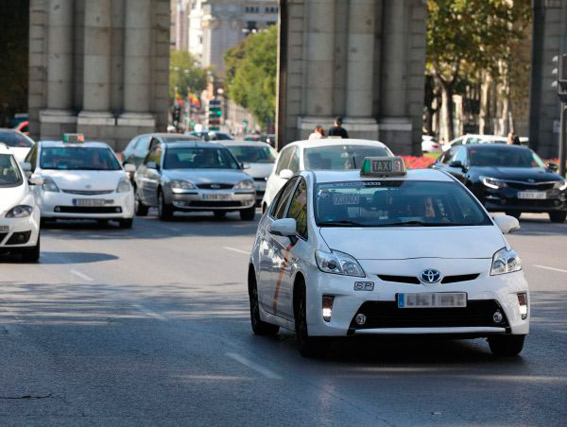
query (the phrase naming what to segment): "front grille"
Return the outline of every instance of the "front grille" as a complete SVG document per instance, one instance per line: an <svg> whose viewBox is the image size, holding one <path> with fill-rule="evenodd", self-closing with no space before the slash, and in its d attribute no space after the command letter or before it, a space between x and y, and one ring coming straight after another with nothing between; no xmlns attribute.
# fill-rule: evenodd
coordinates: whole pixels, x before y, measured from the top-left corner
<svg viewBox="0 0 567 427"><path fill-rule="evenodd" d="M25 232L21 232L13 233L12 235L6 244L7 245L17 245L26 244L29 240L31 235L31 231L27 231Z"/></svg>
<svg viewBox="0 0 567 427"><path fill-rule="evenodd" d="M237 207L241 207L242 203L238 201L192 201L188 203L188 207L211 208L220 208Z"/></svg>
<svg viewBox="0 0 567 427"><path fill-rule="evenodd" d="M378 275L379 278L384 281L400 283L419 284L420 284L420 282L418 278L413 276L407 276L387 275Z"/></svg>
<svg viewBox="0 0 567 427"><path fill-rule="evenodd" d="M198 184L197 187L201 189L217 190L221 190L232 189L234 186L234 184L220 183L209 183L205 184Z"/></svg>
<svg viewBox="0 0 567 427"><path fill-rule="evenodd" d="M7 235L7 233L0 233L0 244L1 244Z"/></svg>
<svg viewBox="0 0 567 427"><path fill-rule="evenodd" d="M441 282L443 284L447 284L475 280L479 275L478 273L476 274L456 275L444 277Z"/></svg>
<svg viewBox="0 0 567 427"><path fill-rule="evenodd" d="M122 207L81 207L59 206L55 206L55 212L65 213L88 214L109 214L118 213L116 214L122 213Z"/></svg>
<svg viewBox="0 0 567 427"><path fill-rule="evenodd" d="M61 191L68 194L81 195L88 196L101 195L110 194L114 192L114 190L102 190L98 191L78 190L72 190L65 189L61 190Z"/></svg>
<svg viewBox="0 0 567 427"><path fill-rule="evenodd" d="M531 183L525 182L509 181L505 181L509 188L513 188L519 190L527 190L540 191L549 190L554 188L555 182L549 182Z"/></svg>
<svg viewBox="0 0 567 427"><path fill-rule="evenodd" d="M504 313L499 304L494 300L469 300L466 308L398 308L396 301L381 301L365 302L359 309L357 314L361 313L366 315L366 323L361 327L354 322L355 314L351 323L351 329L390 328L449 327L508 327L508 322ZM493 315L496 311L500 311L504 317L503 321L499 323L493 322Z"/></svg>

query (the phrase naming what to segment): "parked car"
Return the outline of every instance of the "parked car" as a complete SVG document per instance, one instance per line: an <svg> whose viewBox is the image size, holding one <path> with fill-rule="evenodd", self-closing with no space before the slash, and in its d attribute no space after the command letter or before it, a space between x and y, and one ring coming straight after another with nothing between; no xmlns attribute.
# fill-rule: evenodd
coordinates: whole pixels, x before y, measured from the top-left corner
<svg viewBox="0 0 567 427"><path fill-rule="evenodd" d="M476 145L455 146L441 156L432 167L453 175L470 189L489 211L502 211L517 218L524 212L548 213L552 222L564 222L567 215L567 181L556 173L557 165L545 164L537 154L527 147L511 145L474 144Z"/></svg>
<svg viewBox="0 0 567 427"><path fill-rule="evenodd" d="M435 140L433 136L426 135L422 135L422 152L425 153L439 153L443 151L440 143L436 140Z"/></svg>
<svg viewBox="0 0 567 427"><path fill-rule="evenodd" d="M338 170L359 169L365 157L394 156L386 145L378 141L350 139L346 140L338 139L322 139L315 140L300 141L289 144L280 152L273 171L268 180L262 204L263 211L265 211L284 184L296 173L303 170Z"/></svg>
<svg viewBox="0 0 567 427"><path fill-rule="evenodd" d="M226 146L241 164L249 166L245 171L253 178L257 185L256 192L256 201L258 206L260 205L264 195L266 187L266 183L273 169L274 164L277 157L277 152L271 146L264 142L242 141L222 141L222 144Z"/></svg>
<svg viewBox="0 0 567 427"><path fill-rule="evenodd" d="M238 211L242 219L248 221L253 220L255 215L255 200L256 186L251 176L245 173L242 166L225 146L217 143L207 142L174 142L161 142L153 147L135 174L136 194L136 211L139 216L147 215L149 207L157 207L160 220L170 220L175 211L211 211L218 217L223 217L227 212Z"/></svg>
<svg viewBox="0 0 567 427"><path fill-rule="evenodd" d="M24 134L16 130L12 129L4 128L0 128L0 143L4 143L11 151L14 156L19 162L23 162L28 153L35 143L31 138Z"/></svg>
<svg viewBox="0 0 567 427"><path fill-rule="evenodd" d="M466 134L453 140L446 144L442 145L443 152L448 150L454 146L476 144L506 144L507 138L502 136L490 135Z"/></svg>

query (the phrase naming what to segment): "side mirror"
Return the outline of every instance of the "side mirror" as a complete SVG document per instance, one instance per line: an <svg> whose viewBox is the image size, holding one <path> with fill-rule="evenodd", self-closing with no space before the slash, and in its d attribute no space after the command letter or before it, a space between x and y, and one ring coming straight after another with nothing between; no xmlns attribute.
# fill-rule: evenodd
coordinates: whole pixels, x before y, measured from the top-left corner
<svg viewBox="0 0 567 427"><path fill-rule="evenodd" d="M276 220L270 224L269 228L269 232L274 235L281 236L291 237L295 237L297 233L297 227L296 220L292 218L285 218L283 219Z"/></svg>
<svg viewBox="0 0 567 427"><path fill-rule="evenodd" d="M283 179L287 180L293 177L294 173L290 170L288 169L284 169L280 171L279 177Z"/></svg>
<svg viewBox="0 0 567 427"><path fill-rule="evenodd" d="M548 171L556 173L559 170L558 165L557 165L553 163L547 163L546 166L546 168Z"/></svg>
<svg viewBox="0 0 567 427"><path fill-rule="evenodd" d="M241 166L243 170L246 170L251 168L251 165L248 163L242 163Z"/></svg>
<svg viewBox="0 0 567 427"><path fill-rule="evenodd" d="M459 168L463 170L465 170L465 167L461 161L457 160L455 161L451 161L448 166L451 167L455 168Z"/></svg>
<svg viewBox="0 0 567 427"><path fill-rule="evenodd" d="M32 185L39 186L43 185L44 181L44 180L41 176L37 175L32 175L29 179L29 184Z"/></svg>
<svg viewBox="0 0 567 427"><path fill-rule="evenodd" d="M130 163L126 163L124 166L124 170L128 173L133 174L136 172L136 167L134 164Z"/></svg>
<svg viewBox="0 0 567 427"><path fill-rule="evenodd" d="M502 232L504 234L508 234L512 232L516 231L520 229L520 225L518 220L514 217L507 215L496 215L493 219L496 224Z"/></svg>

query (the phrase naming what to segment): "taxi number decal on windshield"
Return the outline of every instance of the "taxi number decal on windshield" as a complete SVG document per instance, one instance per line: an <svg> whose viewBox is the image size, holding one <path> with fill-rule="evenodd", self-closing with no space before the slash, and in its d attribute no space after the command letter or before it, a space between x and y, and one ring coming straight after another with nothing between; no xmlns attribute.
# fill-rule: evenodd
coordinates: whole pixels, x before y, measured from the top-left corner
<svg viewBox="0 0 567 427"><path fill-rule="evenodd" d="M360 199L359 194L333 194L333 205L337 206L348 205L357 205L360 203Z"/></svg>
<svg viewBox="0 0 567 427"><path fill-rule="evenodd" d="M291 255L291 251L294 245L290 244L285 248L284 253L284 260L280 268L277 281L276 280L276 285L273 300L273 306L272 306L274 314L278 313L277 312L277 304L280 292L280 288L285 274L285 269L287 268Z"/></svg>

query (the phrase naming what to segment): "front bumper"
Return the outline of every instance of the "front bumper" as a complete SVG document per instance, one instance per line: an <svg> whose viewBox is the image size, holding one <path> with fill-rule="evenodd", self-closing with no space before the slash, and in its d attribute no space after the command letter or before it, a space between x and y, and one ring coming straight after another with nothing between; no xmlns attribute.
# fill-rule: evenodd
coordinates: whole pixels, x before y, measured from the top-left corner
<svg viewBox="0 0 567 427"><path fill-rule="evenodd" d="M39 237L39 223L40 217L39 210L36 208L30 216L22 218L0 218L0 251L8 251L20 248L32 247L36 245Z"/></svg>
<svg viewBox="0 0 567 427"><path fill-rule="evenodd" d="M41 217L47 219L129 219L134 217L134 197L133 192L123 193L113 193L101 195L88 196L84 195L78 195L60 192L45 192L43 190L37 200L41 210ZM86 200L105 200L101 206L77 206L79 199Z"/></svg>
<svg viewBox="0 0 567 427"><path fill-rule="evenodd" d="M340 336L364 334L436 334L467 337L500 334L526 335L529 331L530 310L528 305L528 318L522 319L517 293L529 291L523 271L496 276L489 276L490 260L468 260L466 269L459 269L458 260L443 260L443 269L438 264L440 260L429 259L424 262L425 267L419 266L415 271L421 271L426 268L435 268L452 275L456 273L467 274L480 273L475 279L454 283L431 285L400 283L383 280L376 274L368 274L368 271L374 271L361 263L367 272L367 278L346 277L313 271L307 281L314 286L308 286L307 317L309 334L315 336ZM433 292L465 292L467 296L467 308L397 308L397 295L401 293L430 293ZM331 320L327 322L322 317L322 299L324 295L334 297ZM384 261L385 270L405 272L415 270L407 268L408 261ZM354 291L354 284L359 281L374 282L374 291ZM366 322L363 326L356 323L355 318L360 312L366 316ZM503 314L503 320L498 323L494 322L493 315L497 310Z"/></svg>
<svg viewBox="0 0 567 427"><path fill-rule="evenodd" d="M242 192L231 190L184 190L170 193L171 203L175 209L179 210L194 211L233 211L247 209L255 206L256 200L254 191Z"/></svg>
<svg viewBox="0 0 567 427"><path fill-rule="evenodd" d="M529 192L529 190L521 190L513 188L500 188L498 189L484 188L483 198L486 209L490 211L513 211L541 213L567 210L567 192L556 189L551 189L539 191L537 193L545 193L545 199L522 199L518 197L518 193L523 192Z"/></svg>

